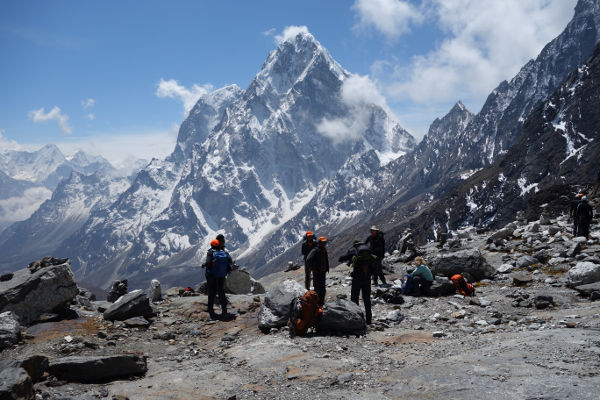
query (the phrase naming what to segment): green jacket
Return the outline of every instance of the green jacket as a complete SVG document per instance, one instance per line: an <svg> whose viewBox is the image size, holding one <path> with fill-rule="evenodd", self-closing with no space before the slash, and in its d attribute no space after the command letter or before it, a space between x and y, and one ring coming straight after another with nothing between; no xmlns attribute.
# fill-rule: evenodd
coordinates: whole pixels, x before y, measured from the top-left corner
<svg viewBox="0 0 600 400"><path fill-rule="evenodd" d="M419 276L428 281L428 282L432 282L434 278L433 279L433 275L431 271L426 265L422 264L421 264L413 271L412 275L415 276Z"/></svg>

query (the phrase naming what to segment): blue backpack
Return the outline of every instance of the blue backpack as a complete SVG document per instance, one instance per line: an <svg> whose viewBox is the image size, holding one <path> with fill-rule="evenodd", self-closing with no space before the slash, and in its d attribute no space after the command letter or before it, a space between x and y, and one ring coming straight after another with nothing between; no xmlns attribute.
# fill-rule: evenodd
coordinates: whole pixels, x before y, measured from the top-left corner
<svg viewBox="0 0 600 400"><path fill-rule="evenodd" d="M229 257L227 253L223 250L213 251L213 265L210 271L212 275L218 278L226 277L229 267Z"/></svg>

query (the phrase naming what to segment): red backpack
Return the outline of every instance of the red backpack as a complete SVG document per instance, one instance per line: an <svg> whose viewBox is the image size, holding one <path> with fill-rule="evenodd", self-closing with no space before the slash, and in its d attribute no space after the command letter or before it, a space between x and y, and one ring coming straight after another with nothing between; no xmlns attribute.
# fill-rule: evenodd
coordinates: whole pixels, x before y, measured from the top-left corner
<svg viewBox="0 0 600 400"><path fill-rule="evenodd" d="M451 277L451 279L454 285L459 292L464 296L474 296L475 292L475 290L473 286L467 282L465 278L461 275L460 274L456 274Z"/></svg>
<svg viewBox="0 0 600 400"><path fill-rule="evenodd" d="M292 302L292 306L289 325L290 325L290 336L293 337L297 335L301 336L305 334L310 327L315 327L322 314L322 309L319 305L319 296L315 291L309 290L301 297L295 298Z"/></svg>

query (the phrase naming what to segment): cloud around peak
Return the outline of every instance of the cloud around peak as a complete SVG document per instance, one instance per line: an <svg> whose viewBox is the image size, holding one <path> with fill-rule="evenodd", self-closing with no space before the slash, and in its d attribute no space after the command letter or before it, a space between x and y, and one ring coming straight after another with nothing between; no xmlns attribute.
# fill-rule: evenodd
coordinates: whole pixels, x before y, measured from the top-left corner
<svg viewBox="0 0 600 400"><path fill-rule="evenodd" d="M173 79L167 80L161 78L156 89L155 95L160 98L164 98L168 97L180 100L183 104L184 111L184 115L187 116L198 100L203 96L213 91L214 87L210 84L206 84L202 86L195 84L189 89L184 86L179 84L179 82Z"/></svg>
<svg viewBox="0 0 600 400"><path fill-rule="evenodd" d="M284 28L281 34L275 36L275 40L277 44L281 43L285 41L290 40L294 38L299 34L310 34L309 30L308 30L307 26L296 26L292 25Z"/></svg>

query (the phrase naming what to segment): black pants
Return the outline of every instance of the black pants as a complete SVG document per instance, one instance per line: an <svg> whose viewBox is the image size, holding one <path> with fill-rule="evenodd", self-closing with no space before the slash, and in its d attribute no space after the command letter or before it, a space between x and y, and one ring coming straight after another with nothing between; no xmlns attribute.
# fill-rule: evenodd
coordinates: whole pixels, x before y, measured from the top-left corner
<svg viewBox="0 0 600 400"><path fill-rule="evenodd" d="M578 224L576 220L574 218L573 227L573 235L576 236L577 234L578 228Z"/></svg>
<svg viewBox="0 0 600 400"><path fill-rule="evenodd" d="M373 284L377 286L378 278L378 276L382 283L382 284L386 284L386 280L384 274L383 275L382 262L382 258L378 257L375 263L375 270L373 274Z"/></svg>
<svg viewBox="0 0 600 400"><path fill-rule="evenodd" d="M352 279L351 294L351 300L359 306L359 293L362 292L362 297L365 309L366 324L371 324L372 319L371 304L370 296L371 290L371 286L370 281L368 277L365 279L358 279L354 278Z"/></svg>
<svg viewBox="0 0 600 400"><path fill-rule="evenodd" d="M305 286L306 290L310 290L311 272L310 268L305 264Z"/></svg>
<svg viewBox="0 0 600 400"><path fill-rule="evenodd" d="M427 295L429 290L433 282L428 281L420 276L413 276L414 291L413 292L415 296L420 296Z"/></svg>
<svg viewBox="0 0 600 400"><path fill-rule="evenodd" d="M313 284L315 292L319 295L319 305L323 307L326 293L326 274L320 272L312 271L313 277Z"/></svg>
<svg viewBox="0 0 600 400"><path fill-rule="evenodd" d="M580 221L577 227L577 231L576 235L579 236L583 236L587 238L589 237L589 233L590 223L589 221Z"/></svg>
<svg viewBox="0 0 600 400"><path fill-rule="evenodd" d="M226 309L227 301L224 288L225 277L219 278L212 276L214 275L206 274L206 276L208 287L208 311L211 315L214 314L214 303L216 295L218 294L221 307L223 315L227 313Z"/></svg>

